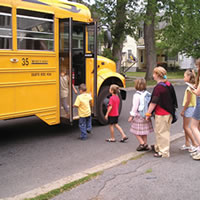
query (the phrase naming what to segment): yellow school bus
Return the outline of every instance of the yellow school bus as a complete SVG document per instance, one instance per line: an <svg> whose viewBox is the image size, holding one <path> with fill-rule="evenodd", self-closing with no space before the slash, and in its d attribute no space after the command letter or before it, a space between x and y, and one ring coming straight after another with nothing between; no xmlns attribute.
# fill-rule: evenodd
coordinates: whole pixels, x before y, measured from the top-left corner
<svg viewBox="0 0 200 200"><path fill-rule="evenodd" d="M63 119L70 122L78 118L77 111L73 106L74 101L76 97L75 90L80 83L85 83L87 87L87 92L91 93L93 98L92 107L92 114L102 124L106 123L104 116L109 96L108 86L115 83L122 88L125 87L125 78L116 72L116 66L114 62L106 58L97 55L97 23L92 20L90 10L84 5L65 0L0 0L0 119L2 120L35 115L50 125L58 124ZM62 80L66 80L67 91L64 97L61 88ZM125 99L125 91L119 94L121 100L120 109L122 104L122 99Z"/></svg>

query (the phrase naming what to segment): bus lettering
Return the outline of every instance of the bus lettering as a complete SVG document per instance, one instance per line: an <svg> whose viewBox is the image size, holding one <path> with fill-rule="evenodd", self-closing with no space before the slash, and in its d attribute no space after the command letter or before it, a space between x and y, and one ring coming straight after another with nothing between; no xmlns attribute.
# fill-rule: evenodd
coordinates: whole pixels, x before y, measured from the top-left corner
<svg viewBox="0 0 200 200"><path fill-rule="evenodd" d="M28 58L22 58L22 66L28 66L29 65L29 61Z"/></svg>
<svg viewBox="0 0 200 200"><path fill-rule="evenodd" d="M47 73L43 72L35 72L30 74L32 75L30 76L35 76L33 77L38 76L52 76L52 73L48 72Z"/></svg>

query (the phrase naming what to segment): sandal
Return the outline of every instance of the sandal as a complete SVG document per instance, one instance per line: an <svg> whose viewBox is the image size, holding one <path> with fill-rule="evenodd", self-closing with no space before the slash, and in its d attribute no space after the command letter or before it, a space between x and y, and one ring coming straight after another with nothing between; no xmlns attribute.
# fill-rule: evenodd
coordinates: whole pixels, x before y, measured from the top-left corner
<svg viewBox="0 0 200 200"><path fill-rule="evenodd" d="M149 151L150 149L148 145L149 144L144 144L144 149L145 151Z"/></svg>
<svg viewBox="0 0 200 200"><path fill-rule="evenodd" d="M157 153L156 154L155 152L154 157L161 158L163 156L161 154Z"/></svg>
<svg viewBox="0 0 200 200"><path fill-rule="evenodd" d="M138 151L142 151L146 149L145 148L144 144L140 144L137 148L136 150Z"/></svg>
<svg viewBox="0 0 200 200"><path fill-rule="evenodd" d="M107 141L105 142L116 142L116 140L111 138L109 138L105 140Z"/></svg>
<svg viewBox="0 0 200 200"><path fill-rule="evenodd" d="M121 139L120 142L125 142L127 139L128 141L128 137L125 137Z"/></svg>

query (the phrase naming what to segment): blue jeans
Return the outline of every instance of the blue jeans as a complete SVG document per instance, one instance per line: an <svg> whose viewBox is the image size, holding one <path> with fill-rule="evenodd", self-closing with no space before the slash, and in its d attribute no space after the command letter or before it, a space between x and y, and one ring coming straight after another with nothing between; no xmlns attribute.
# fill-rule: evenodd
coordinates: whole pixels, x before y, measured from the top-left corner
<svg viewBox="0 0 200 200"><path fill-rule="evenodd" d="M87 137L87 131L91 131L92 127L92 122L91 124L92 119L91 121L91 116L87 117L83 117L85 118L80 117L79 122L79 127L81 132L81 136L79 136L83 139L86 139Z"/></svg>

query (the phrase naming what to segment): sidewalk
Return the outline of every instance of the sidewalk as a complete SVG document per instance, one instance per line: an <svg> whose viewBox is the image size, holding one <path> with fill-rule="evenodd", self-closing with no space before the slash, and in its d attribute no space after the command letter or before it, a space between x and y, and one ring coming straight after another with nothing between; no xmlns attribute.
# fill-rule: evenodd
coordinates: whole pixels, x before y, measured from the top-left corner
<svg viewBox="0 0 200 200"><path fill-rule="evenodd" d="M188 152L179 150L179 148L184 142L184 136L171 143L171 158L154 158L152 152L148 152L141 157L134 160L130 160L127 162L106 170L98 177L69 191L59 195L52 200L55 200L130 200L173 200L187 199L190 200L199 200L200 192L199 186L200 182L199 163L191 158Z"/></svg>
<svg viewBox="0 0 200 200"><path fill-rule="evenodd" d="M63 177L63 178L54 182L51 182L47 184L35 189L10 198L6 198L3 200L22 200L26 198L32 198L49 192L55 189L61 188L63 186L67 184L81 179L88 176L89 175L100 172L104 172L104 174L103 175L98 177L97 180L101 179L102 176L103 178L105 173L109 173L110 170L118 170L118 167L119 169L127 171L127 165L125 163L130 163L134 160L134 165L138 166L138 163L142 168L142 165L146 165L145 162L149 163L152 161L157 161L160 159L158 158L155 160L151 152L137 152L133 151L133 152L128 153L114 159L91 168L85 170L67 177ZM171 141L176 141L173 143L175 143L180 140L181 140L180 144L176 145L175 149L173 144L172 149L171 148L172 156L173 159L174 155L174 149L179 150L177 148L183 144L183 133L178 133L176 134L171 136ZM58 197L60 199L66 200L65 199L73 200L75 198L69 198L64 196L69 194L72 192L65 192ZM86 200L91 198L86 198L81 194L79 198L77 196L77 199L81 199ZM144 157L144 154L148 154L146 155ZM97 186L91 186L93 187L91 188L95 187ZM123 162L125 165L122 165ZM167 160L169 159L165 159L163 160ZM78 188L83 186L79 186ZM189 157L188 153L187 156ZM171 159L170 157L169 162ZM57 197L54 198L57 199ZM90 182L86 183L87 184ZM119 198L122 199L124 198Z"/></svg>

